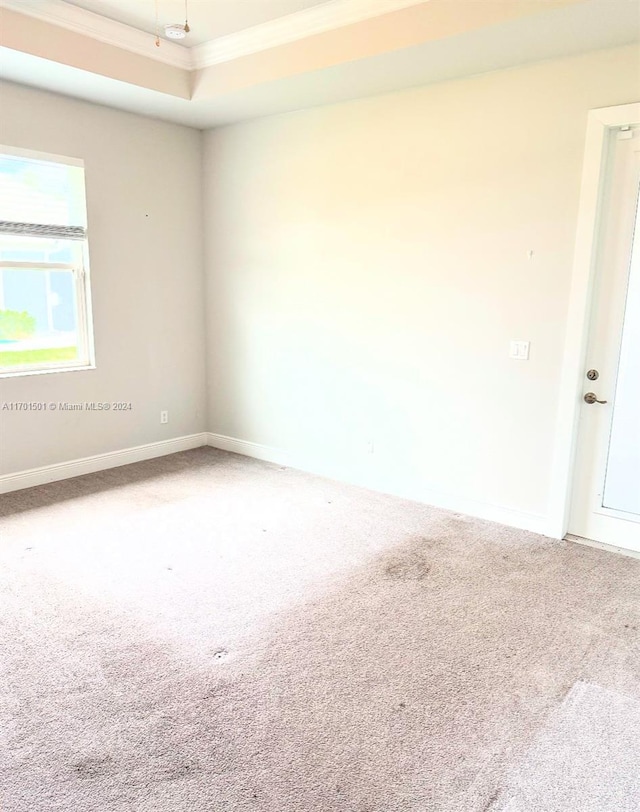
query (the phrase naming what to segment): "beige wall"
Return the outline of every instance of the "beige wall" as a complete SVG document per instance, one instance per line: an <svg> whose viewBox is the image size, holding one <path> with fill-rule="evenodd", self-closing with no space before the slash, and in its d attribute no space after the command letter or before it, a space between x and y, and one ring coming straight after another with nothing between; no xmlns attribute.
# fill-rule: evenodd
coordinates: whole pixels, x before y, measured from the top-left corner
<svg viewBox="0 0 640 812"><path fill-rule="evenodd" d="M412 496L454 504L482 514L486 505L544 520L547 509L587 110L632 101L639 97L638 50L627 46L350 103L255 121L209 132L205 139L205 190L209 413L209 431L290 452L303 467ZM508 358L510 339L531 340L531 361L522 363Z"/></svg>
<svg viewBox="0 0 640 812"><path fill-rule="evenodd" d="M86 160L97 370L0 380L0 401L130 400L134 410L123 413L0 413L0 472L9 473L207 430L290 453L296 464L341 478L483 514L485 506L544 520L547 509L560 375L587 109L638 99L638 54L634 48L621 48L224 128L205 134L206 301L202 264L201 133L14 85L2 85L0 142ZM519 362L507 358L510 339L531 340L531 361ZM170 424L159 425L159 410L169 409Z"/></svg>
<svg viewBox="0 0 640 812"><path fill-rule="evenodd" d="M40 414L0 411L0 472L8 473L199 432L205 429L205 387L201 204L201 132L14 85L0 85L0 103L3 113L0 128L0 143L79 158L85 161L97 370L9 378L0 381L0 401L131 401L132 411L104 414L95 412ZM160 409L170 410L170 424L159 425Z"/></svg>

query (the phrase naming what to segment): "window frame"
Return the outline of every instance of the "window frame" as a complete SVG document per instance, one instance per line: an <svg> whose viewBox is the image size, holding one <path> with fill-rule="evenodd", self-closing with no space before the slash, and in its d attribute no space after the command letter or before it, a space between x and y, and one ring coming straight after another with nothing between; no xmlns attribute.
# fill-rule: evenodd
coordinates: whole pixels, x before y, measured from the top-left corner
<svg viewBox="0 0 640 812"><path fill-rule="evenodd" d="M10 260L0 260L0 270L9 269L15 270L70 271L73 275L76 316L76 330L78 353L78 359L6 366L0 365L0 379L25 376L96 369L92 312L88 236L86 227L84 239L74 239L74 261L70 263L48 262L30 262ZM0 144L0 155L31 160L78 167L84 169L84 160L29 150ZM83 202L86 210L86 190ZM11 231L3 232L10 237ZM17 233L13 236L24 236Z"/></svg>

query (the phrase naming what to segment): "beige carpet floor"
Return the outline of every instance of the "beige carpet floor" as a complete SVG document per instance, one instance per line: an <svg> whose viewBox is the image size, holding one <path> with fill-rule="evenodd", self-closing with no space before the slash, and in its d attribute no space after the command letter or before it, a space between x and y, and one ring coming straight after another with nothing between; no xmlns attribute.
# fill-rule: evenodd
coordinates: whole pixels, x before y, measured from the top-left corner
<svg viewBox="0 0 640 812"><path fill-rule="evenodd" d="M624 812L638 809L640 665L640 560L544 538L214 450L198 450L4 496L0 502L0 804L2 812L478 812L561 812L597 812Z"/></svg>

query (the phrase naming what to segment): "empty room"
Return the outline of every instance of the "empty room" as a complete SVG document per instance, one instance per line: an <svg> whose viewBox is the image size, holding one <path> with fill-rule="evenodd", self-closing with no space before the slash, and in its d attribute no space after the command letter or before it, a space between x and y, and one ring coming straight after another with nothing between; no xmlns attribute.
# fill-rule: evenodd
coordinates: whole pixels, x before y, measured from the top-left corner
<svg viewBox="0 0 640 812"><path fill-rule="evenodd" d="M640 797L640 0L0 0L0 811L5 812L637 812Z"/></svg>

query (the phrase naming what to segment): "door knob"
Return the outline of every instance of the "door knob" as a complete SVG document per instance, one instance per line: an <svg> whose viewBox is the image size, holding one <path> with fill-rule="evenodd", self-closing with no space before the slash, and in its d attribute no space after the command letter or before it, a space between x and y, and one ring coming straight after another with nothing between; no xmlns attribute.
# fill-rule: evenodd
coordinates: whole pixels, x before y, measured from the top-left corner
<svg viewBox="0 0 640 812"><path fill-rule="evenodd" d="M596 394L592 392L588 392L583 396L584 401L588 404L593 404L595 403L604 404L608 402L605 400L599 400L596 395Z"/></svg>

